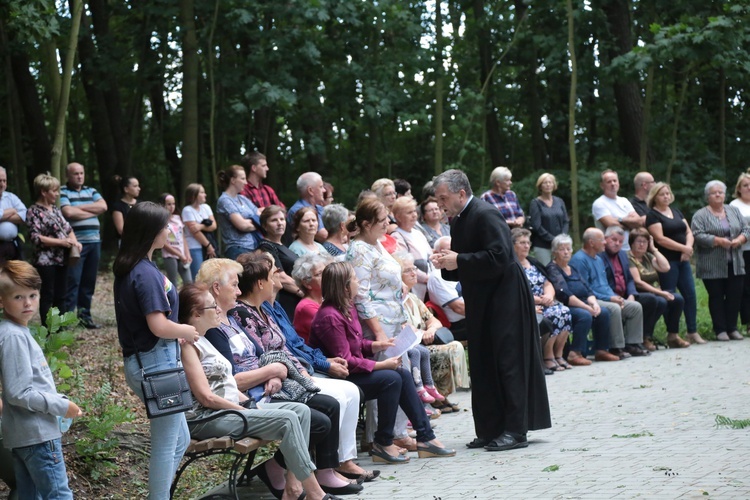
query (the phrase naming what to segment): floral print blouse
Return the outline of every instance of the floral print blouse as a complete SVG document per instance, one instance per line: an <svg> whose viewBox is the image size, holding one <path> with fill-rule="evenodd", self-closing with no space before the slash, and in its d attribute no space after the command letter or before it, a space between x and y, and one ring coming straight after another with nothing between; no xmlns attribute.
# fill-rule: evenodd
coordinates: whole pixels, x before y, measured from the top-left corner
<svg viewBox="0 0 750 500"><path fill-rule="evenodd" d="M352 264L359 281L359 291L355 299L355 306L361 319L377 318L381 323L391 325L401 325L407 320L402 301L403 297L401 274L401 266L385 249L379 242L375 246L360 240L354 240L347 249L346 260Z"/></svg>
<svg viewBox="0 0 750 500"><path fill-rule="evenodd" d="M289 358L300 372L305 368L286 346L286 339L278 325L273 318L261 312L250 304L237 300L237 306L229 311L228 315L234 319L244 330L247 335L251 336L266 351L282 351L286 353Z"/></svg>
<svg viewBox="0 0 750 500"><path fill-rule="evenodd" d="M63 239L67 238L72 229L58 207L54 206L49 209L36 203L27 209L26 222L29 229L30 238L34 245L33 263L38 266L66 266L66 260L65 255L68 248L47 246L42 244L40 236Z"/></svg>

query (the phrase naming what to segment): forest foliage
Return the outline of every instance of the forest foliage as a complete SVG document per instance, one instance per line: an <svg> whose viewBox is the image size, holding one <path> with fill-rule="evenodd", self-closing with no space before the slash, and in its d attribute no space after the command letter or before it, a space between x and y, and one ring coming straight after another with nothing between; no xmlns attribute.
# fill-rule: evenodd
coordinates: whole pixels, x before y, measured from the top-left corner
<svg viewBox="0 0 750 500"><path fill-rule="evenodd" d="M112 175L137 175L143 188L141 199L154 199L164 190L180 195L188 182L202 182L215 201L215 171L237 162L244 152L257 149L267 155L270 166L269 182L290 204L296 197L294 182L303 171L316 170L336 186L336 199L351 206L358 192L378 177L407 178L416 192L435 173L454 166L466 170L476 190L485 189L491 169L502 164L514 170L514 188L526 205L533 195L538 174L549 170L559 177L559 194L570 204L569 100L571 72L566 1L534 2L527 0L353 0L91 0L83 5L77 37L72 14L81 0L5 0L0 3L0 59L5 77L0 82L0 164L9 170L9 190L30 201L30 182L37 173L62 168L71 160L87 166L88 182L101 190L110 202L118 197ZM619 170L623 194L632 195L631 175L642 169L673 183L678 205L688 214L701 205L703 184L714 177L733 185L738 173L748 167L750 127L745 89L750 71L750 5L748 1L576 0L572 1L576 63L575 138L580 224L590 223L590 202L599 194L598 173L607 167ZM64 127L56 122L67 82L64 63L71 47L74 53ZM56 135L64 137L59 161L51 154Z"/></svg>

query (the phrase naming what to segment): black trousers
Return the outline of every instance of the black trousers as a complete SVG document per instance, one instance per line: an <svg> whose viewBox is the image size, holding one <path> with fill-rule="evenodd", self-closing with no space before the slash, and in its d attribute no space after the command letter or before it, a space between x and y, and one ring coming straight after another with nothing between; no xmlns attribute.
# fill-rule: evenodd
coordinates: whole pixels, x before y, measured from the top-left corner
<svg viewBox="0 0 750 500"><path fill-rule="evenodd" d="M42 282L40 293L40 308L39 312L43 324L46 324L47 313L52 306L57 307L61 313L66 312L65 305L65 296L67 288L68 265L64 266L35 266L39 274Z"/></svg>
<svg viewBox="0 0 750 500"><path fill-rule="evenodd" d="M643 313L643 338L653 338L654 328L659 318L665 313L667 306L667 300L664 298L648 292L641 292L634 297L636 301L641 304Z"/></svg>
<svg viewBox="0 0 750 500"><path fill-rule="evenodd" d="M727 278L713 279L704 279L703 281L709 296L709 310L712 320L714 332L717 334L724 332L728 333L737 330L737 321L741 303L745 277L742 275L737 276L734 273L731 261L728 265L728 273Z"/></svg>
<svg viewBox="0 0 750 500"><path fill-rule="evenodd" d="M307 403L311 410L310 435L310 441L311 451L314 455L314 460L318 469L335 468L339 466L338 454L339 438L340 407L336 399L328 395L316 394ZM283 401L271 400L271 403L279 403Z"/></svg>

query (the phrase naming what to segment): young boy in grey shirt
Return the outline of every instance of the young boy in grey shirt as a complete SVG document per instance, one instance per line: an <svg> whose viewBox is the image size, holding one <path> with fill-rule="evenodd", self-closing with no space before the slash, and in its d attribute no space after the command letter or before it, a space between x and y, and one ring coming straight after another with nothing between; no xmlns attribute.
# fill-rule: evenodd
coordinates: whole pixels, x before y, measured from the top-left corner
<svg viewBox="0 0 750 500"><path fill-rule="evenodd" d="M73 495L68 486L67 476L61 444L61 436L57 416L64 416L69 418L80 417L82 413L79 407L57 392L51 371L41 349L31 335L27 325L39 308L39 292L41 280L36 270L29 264L23 261L10 260L0 268L0 305L4 310L4 320L0 322L0 377L3 407L2 424L3 445L12 451L18 494L18 498L39 498L72 499Z"/></svg>

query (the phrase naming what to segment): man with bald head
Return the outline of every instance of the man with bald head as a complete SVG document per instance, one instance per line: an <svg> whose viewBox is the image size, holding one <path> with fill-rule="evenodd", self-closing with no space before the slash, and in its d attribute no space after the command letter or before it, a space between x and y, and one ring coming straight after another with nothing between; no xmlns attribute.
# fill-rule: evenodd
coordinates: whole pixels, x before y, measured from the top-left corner
<svg viewBox="0 0 750 500"><path fill-rule="evenodd" d="M81 324L90 329L100 328L91 318L91 303L95 288L101 251L100 225L98 216L107 211L107 204L97 190L84 184L85 176L84 166L75 162L69 164L66 169L67 183L60 188L60 199L61 211L70 224L78 241L82 244L81 256L78 262L69 268L66 298L66 310L71 311L76 309Z"/></svg>
<svg viewBox="0 0 750 500"><path fill-rule="evenodd" d="M21 243L18 237L20 225L25 224L26 211L26 207L16 195L6 191L8 183L6 168L0 167L0 264L8 260L14 260L21 259Z"/></svg>
<svg viewBox="0 0 750 500"><path fill-rule="evenodd" d="M643 343L643 313L641 304L633 300L629 300L618 295L611 288L608 281L605 265L600 255L605 249L605 240L604 233L598 228L587 228L583 235L583 248L577 251L570 260L570 264L579 272L582 278L589 286L602 309L606 308L610 313L610 353L623 359L636 355L647 355L638 346Z"/></svg>
<svg viewBox="0 0 750 500"><path fill-rule="evenodd" d="M654 178L652 174L644 171L636 174L634 178L634 196L629 199L634 209L641 218L640 225L645 228L645 223L646 215L650 209L647 205L647 199L650 189L654 186L655 182Z"/></svg>

